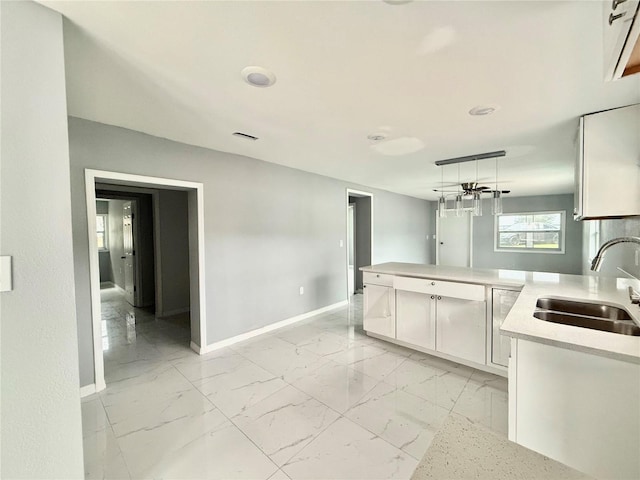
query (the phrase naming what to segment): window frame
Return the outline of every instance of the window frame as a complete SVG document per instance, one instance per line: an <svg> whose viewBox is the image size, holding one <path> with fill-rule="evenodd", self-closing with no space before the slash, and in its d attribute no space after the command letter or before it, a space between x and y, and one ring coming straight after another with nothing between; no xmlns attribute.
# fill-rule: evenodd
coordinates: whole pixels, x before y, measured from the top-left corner
<svg viewBox="0 0 640 480"><path fill-rule="evenodd" d="M104 247L98 247L99 252L109 252L109 231L108 218L108 214L102 214L98 213L95 217L103 217L104 232L99 232L97 228L97 220L96 223L96 237L98 237L99 233L103 233L104 235Z"/></svg>
<svg viewBox="0 0 640 480"><path fill-rule="evenodd" d="M566 211L560 210L554 211L541 211L504 213L494 216L494 252L499 253L523 253L546 254L565 254L566 236ZM499 247L499 218L503 216L532 215L545 215L547 214L560 214L561 217L559 235L559 249L530 248L526 247ZM536 230L528 230L527 232L539 233L546 231Z"/></svg>

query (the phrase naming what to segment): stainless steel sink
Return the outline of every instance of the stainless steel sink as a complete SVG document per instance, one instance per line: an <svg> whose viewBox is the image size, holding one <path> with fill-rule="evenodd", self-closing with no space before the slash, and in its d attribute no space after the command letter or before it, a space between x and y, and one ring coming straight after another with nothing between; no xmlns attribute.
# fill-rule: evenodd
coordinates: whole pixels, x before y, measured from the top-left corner
<svg viewBox="0 0 640 480"><path fill-rule="evenodd" d="M621 308L610 305L590 303L571 300L552 298L538 298L534 317L545 321L615 333L634 336L640 336L640 327L634 323L627 311Z"/></svg>
<svg viewBox="0 0 640 480"><path fill-rule="evenodd" d="M582 302L570 300L551 298L539 298L536 303L536 307L546 310L557 312L583 316L596 317L604 319L617 320L632 320L629 314L626 310L614 306L608 305Z"/></svg>
<svg viewBox="0 0 640 480"><path fill-rule="evenodd" d="M613 320L579 315L565 314L558 312L543 310L534 311L533 317L550 322L610 332L634 336L640 336L640 328L630 320Z"/></svg>

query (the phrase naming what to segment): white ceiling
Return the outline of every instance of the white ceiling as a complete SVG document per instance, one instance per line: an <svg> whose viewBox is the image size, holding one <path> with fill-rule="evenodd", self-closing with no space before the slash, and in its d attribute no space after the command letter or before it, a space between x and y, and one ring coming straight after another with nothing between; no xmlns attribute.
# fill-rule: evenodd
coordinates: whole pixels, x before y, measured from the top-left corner
<svg viewBox="0 0 640 480"><path fill-rule="evenodd" d="M603 82L601 2L518 1L421 2L393 5L381 1L299 2L51 2L43 3L64 14L69 114L186 143L239 154L421 198L436 199L432 189L440 186L441 170L433 164L436 160L506 148L508 156L500 161L500 180L513 196L572 192L577 120L581 114L640 102L640 74L612 83ZM239 73L247 65L260 65L273 70L278 80L271 88L255 88L243 82ZM420 151L391 157L379 151L398 151L394 143L373 148L367 134L383 131L389 141L409 136ZM473 117L466 112L478 104L498 104L501 108L491 116ZM478 163L480 181L494 181L494 160ZM476 179L475 163L461 164L461 181ZM457 181L457 167L444 167L445 182ZM236 130L260 137L254 142L231 136Z"/></svg>

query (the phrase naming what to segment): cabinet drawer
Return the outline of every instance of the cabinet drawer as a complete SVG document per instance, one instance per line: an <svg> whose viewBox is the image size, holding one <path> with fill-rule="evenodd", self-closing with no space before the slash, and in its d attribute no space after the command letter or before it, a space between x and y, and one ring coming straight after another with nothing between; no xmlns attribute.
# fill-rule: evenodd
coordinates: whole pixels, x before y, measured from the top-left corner
<svg viewBox="0 0 640 480"><path fill-rule="evenodd" d="M407 291L430 294L462 299L484 301L485 299L485 287L481 285L453 282L429 279L396 276L393 283L394 289Z"/></svg>
<svg viewBox="0 0 640 480"><path fill-rule="evenodd" d="M368 272L363 272L363 284L373 284L385 286L393 286L394 282L394 275L376 273Z"/></svg>

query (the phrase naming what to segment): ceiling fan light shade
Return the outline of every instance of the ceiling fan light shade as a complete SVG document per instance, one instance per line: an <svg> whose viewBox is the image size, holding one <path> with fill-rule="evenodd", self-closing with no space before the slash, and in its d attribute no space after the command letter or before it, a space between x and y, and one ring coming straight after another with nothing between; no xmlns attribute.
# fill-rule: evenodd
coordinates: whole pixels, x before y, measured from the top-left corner
<svg viewBox="0 0 640 480"><path fill-rule="evenodd" d="M497 190L492 192L492 214L494 215L498 215L502 214L503 210L501 191Z"/></svg>

